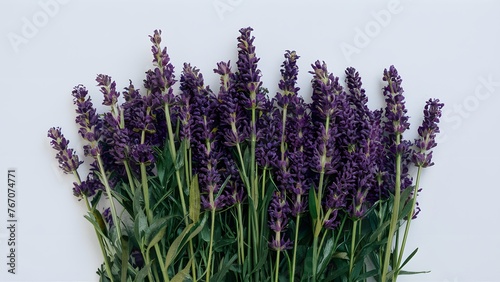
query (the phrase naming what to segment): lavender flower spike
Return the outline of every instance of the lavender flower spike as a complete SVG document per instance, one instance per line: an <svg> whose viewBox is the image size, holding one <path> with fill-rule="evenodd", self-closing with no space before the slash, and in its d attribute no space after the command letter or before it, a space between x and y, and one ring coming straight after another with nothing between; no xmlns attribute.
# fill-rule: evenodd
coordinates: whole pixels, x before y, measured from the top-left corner
<svg viewBox="0 0 500 282"><path fill-rule="evenodd" d="M390 66L389 70L385 69L384 72L383 80L387 81L388 85L383 88L383 92L387 106L386 107L385 115L388 120L386 124L386 130L390 133L395 134L397 133L402 134L410 125L408 121L407 111L405 105L403 93L403 89L401 85L402 80L394 66Z"/></svg>
<svg viewBox="0 0 500 282"><path fill-rule="evenodd" d="M290 249L292 244L291 240L285 240L283 234L288 224L288 216L290 212L290 209L286 200L284 193L279 192L275 192L271 201L269 208L269 226L275 233L274 237L269 244L270 248L276 251L282 251L286 249Z"/></svg>
<svg viewBox="0 0 500 282"><path fill-rule="evenodd" d="M102 123L91 101L91 97L87 97L88 91L83 85L79 85L73 88L72 94L74 98L74 103L77 107L76 112L78 114L75 120L77 124L81 126L79 130L81 137L91 143L84 146L85 154L86 156L90 155L94 157L100 154L100 150L98 146L98 141L100 137Z"/></svg>
<svg viewBox="0 0 500 282"><path fill-rule="evenodd" d="M73 191L74 196L78 197L79 198L84 198L84 196L88 198L89 198L95 195L98 190L104 190L104 188L102 184L97 177L94 176L94 173L89 173L86 180L83 181L79 184L75 182L72 184L74 184Z"/></svg>
<svg viewBox="0 0 500 282"><path fill-rule="evenodd" d="M170 61L170 57L167 53L167 49L165 46L162 50L160 45L161 41L161 30L155 30L153 35L149 36L152 44L151 50L154 56L153 63L156 67L155 70L148 73L151 77L150 80L152 84L145 88L150 88L152 93L161 92L163 102L169 105L174 103L173 85L176 82L174 74L174 67Z"/></svg>
<svg viewBox="0 0 500 282"><path fill-rule="evenodd" d="M415 140L415 145L416 149L412 157L412 160L416 166L425 168L433 165L432 158L432 153L430 150L438 144L435 141L436 134L440 132L438 127L439 119L441 116L441 110L444 105L443 103L439 103L439 99L429 99L426 103L424 110L424 119L422 125L418 129L418 133L420 138Z"/></svg>
<svg viewBox="0 0 500 282"><path fill-rule="evenodd" d="M78 169L79 165L83 163L76 154L73 149L69 148L68 147L69 142L64 136L61 132L61 128L57 127L57 128L54 127L48 130L48 137L52 139L50 143L53 149L57 150L56 158L59 162L59 166L63 171L63 172L67 174L74 173Z"/></svg>
<svg viewBox="0 0 500 282"><path fill-rule="evenodd" d="M111 77L107 75L101 74L99 74L96 79L97 83L100 88L101 93L103 93L104 97L103 105L110 106L114 107L112 106L116 105L118 97L119 97L119 92L116 91L116 82L111 80Z"/></svg>

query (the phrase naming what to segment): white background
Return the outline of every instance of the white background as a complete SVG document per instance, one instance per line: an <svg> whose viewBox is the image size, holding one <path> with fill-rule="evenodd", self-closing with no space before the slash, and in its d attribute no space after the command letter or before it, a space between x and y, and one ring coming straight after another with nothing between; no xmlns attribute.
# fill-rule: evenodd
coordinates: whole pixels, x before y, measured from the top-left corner
<svg viewBox="0 0 500 282"><path fill-rule="evenodd" d="M407 251L419 246L419 254L407 265L407 270L432 270L429 274L401 278L400 281L499 281L500 247L499 177L500 65L500 1L271 1L232 0L178 1L62 1L50 0L32 1L2 0L0 4L0 234L0 281L98 281L95 272L102 260L93 230L83 217L85 206L71 195L72 177L59 172L46 132L51 126L61 126L72 145L82 152L75 124L71 88L81 82L88 87L96 105L102 101L94 80L97 73L110 74L122 90L131 78L139 87L151 61L149 36L155 28L163 31L163 45L167 46L178 77L183 61L198 66L213 89L218 89L217 76L211 72L218 60L236 60L236 39L240 27L253 26L264 84L272 94L276 92L284 50L296 50L301 57L299 61L301 95L310 96L310 64L318 59L326 61L331 71L342 78L345 67L354 66L360 71L372 108L381 107L381 77L384 69L394 64L402 77L412 127L406 138L413 138L422 117L421 111L426 100L431 97L440 98L446 105L440 142L434 153L435 166L424 172L420 200L422 211L412 227ZM16 275L7 274L6 174L9 167L17 170L17 188L18 246Z"/></svg>

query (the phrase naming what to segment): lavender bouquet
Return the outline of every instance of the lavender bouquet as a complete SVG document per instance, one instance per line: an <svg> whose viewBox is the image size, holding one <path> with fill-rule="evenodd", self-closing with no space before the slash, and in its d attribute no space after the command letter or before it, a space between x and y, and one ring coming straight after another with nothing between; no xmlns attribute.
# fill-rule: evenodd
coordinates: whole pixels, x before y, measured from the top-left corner
<svg viewBox="0 0 500 282"><path fill-rule="evenodd" d="M58 127L51 128L48 133L60 167L65 173L74 174L73 193L88 208L86 219L92 224L103 256L103 264L97 271L101 281L364 281L396 281L399 275L417 273L402 270L417 250L404 257L411 222L418 214L417 198L422 168L433 166L432 155L443 104L436 99L429 99L425 105L423 123L418 129L419 139L412 142L402 137L409 128L401 78L393 66L383 72L385 107L372 112L367 105L368 100L357 70L349 67L345 72L345 85L327 69L325 62L316 61L311 66L312 103L306 103L297 86L299 55L294 51L285 51L277 93L271 98L262 84L251 28L242 28L238 40L238 59L233 67L229 61L217 63L214 72L220 76L220 87L215 92L205 85L203 76L197 68L185 62L178 81L166 49L161 47L161 31L156 31L151 35L153 67L147 72L140 90L131 83L120 92L110 76L101 74L95 79L109 111L98 114L85 86L79 84L72 90L80 136L85 140L82 153L91 160L86 177L81 176L82 162ZM415 181L409 171L416 171Z"/></svg>

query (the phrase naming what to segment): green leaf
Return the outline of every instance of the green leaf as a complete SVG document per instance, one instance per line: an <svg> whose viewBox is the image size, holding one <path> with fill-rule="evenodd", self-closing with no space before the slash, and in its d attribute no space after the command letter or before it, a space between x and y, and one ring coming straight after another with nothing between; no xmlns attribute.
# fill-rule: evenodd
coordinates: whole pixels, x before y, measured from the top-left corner
<svg viewBox="0 0 500 282"><path fill-rule="evenodd" d="M386 231L390 224L390 220L387 220L375 230L373 232L370 236L369 241L376 241L380 235Z"/></svg>
<svg viewBox="0 0 500 282"><path fill-rule="evenodd" d="M154 220L152 224L145 230L145 242L147 246L147 249L149 249L155 245L163 238L165 234L168 221L171 217L165 217L158 219Z"/></svg>
<svg viewBox="0 0 500 282"><path fill-rule="evenodd" d="M108 238L107 234L104 234L101 229L99 225L95 219L95 216L91 213L89 211L89 215L85 215L84 218L85 218L93 225L95 230L104 238Z"/></svg>
<svg viewBox="0 0 500 282"><path fill-rule="evenodd" d="M154 206L152 210L153 211L154 211L162 204L164 204L164 201L169 197L172 195L173 190L169 190L164 193L163 194L163 195L157 202Z"/></svg>
<svg viewBox="0 0 500 282"><path fill-rule="evenodd" d="M133 200L133 212L136 216L142 208L143 196L140 190L141 189L137 189L136 193ZM139 188L141 187L139 186L138 186Z"/></svg>
<svg viewBox="0 0 500 282"><path fill-rule="evenodd" d="M416 248L405 260L401 265L399 269L400 272L404 266L414 257L412 256L415 256L418 251L418 248Z"/></svg>
<svg viewBox="0 0 500 282"><path fill-rule="evenodd" d="M230 246L237 242L237 238L235 237L231 238L223 238L216 240L215 241L213 245L214 252L222 252L227 251L227 246Z"/></svg>
<svg viewBox="0 0 500 282"><path fill-rule="evenodd" d="M312 263L313 257L312 259L313 253L313 248L311 247L310 246L307 250L306 256L304 262L304 267L303 280L308 281L307 279L311 277L312 277Z"/></svg>
<svg viewBox="0 0 500 282"><path fill-rule="evenodd" d="M231 177L230 175L229 175L224 182L220 187L217 194L216 193L215 199L216 199L220 196L227 185L227 184L229 181Z"/></svg>
<svg viewBox="0 0 500 282"><path fill-rule="evenodd" d="M98 225L103 234L105 234L105 237L107 237L107 228L102 216L100 212L96 209L92 209L92 214Z"/></svg>
<svg viewBox="0 0 500 282"><path fill-rule="evenodd" d="M314 187L311 187L309 195L309 209L312 219L315 220L318 218L317 207L317 195L315 190Z"/></svg>
<svg viewBox="0 0 500 282"><path fill-rule="evenodd" d="M170 281L173 282L177 282L192 281L192 277L189 274L189 268L191 267L192 261L193 259L191 258L184 268L173 277Z"/></svg>
<svg viewBox="0 0 500 282"><path fill-rule="evenodd" d="M149 263L143 267L140 271L138 271L136 276L134 280L134 282L143 282L146 278L150 269L151 265L151 263Z"/></svg>
<svg viewBox="0 0 500 282"><path fill-rule="evenodd" d="M420 274L429 273L432 271L401 271L400 270L399 275L409 275Z"/></svg>
<svg viewBox="0 0 500 282"><path fill-rule="evenodd" d="M199 188L198 175L194 175L190 186L189 195L189 215L192 221L195 223L199 221L201 204L200 201L200 192Z"/></svg>
<svg viewBox="0 0 500 282"><path fill-rule="evenodd" d="M175 166L175 170L179 170L183 167L184 163L184 161L183 154L177 154L176 159ZM179 148L178 152L184 152L185 142L181 142L180 148Z"/></svg>
<svg viewBox="0 0 500 282"><path fill-rule="evenodd" d="M323 249L322 255L321 255L317 270L318 270L317 275L322 273L329 263L334 252L335 252L336 248L334 244L334 237L330 237L327 241Z"/></svg>
<svg viewBox="0 0 500 282"><path fill-rule="evenodd" d="M121 241L122 248L121 259L121 280L122 282L126 282L127 280L128 257L129 252L128 243L128 237L124 236L122 236Z"/></svg>
<svg viewBox="0 0 500 282"><path fill-rule="evenodd" d="M145 232L148 226L147 220L146 216L142 210L141 208L137 213L134 222L134 231L137 241L141 244L142 244Z"/></svg>
<svg viewBox="0 0 500 282"><path fill-rule="evenodd" d="M229 260L228 257L226 257L224 258L224 262L218 272L211 276L213 277L210 278L210 282L223 282L227 281L226 277L225 277L227 273L237 258L237 254L234 254Z"/></svg>
<svg viewBox="0 0 500 282"><path fill-rule="evenodd" d="M357 281L363 281L367 279L376 275L377 275L377 269L373 269L373 270L368 271L361 274L357 277Z"/></svg>
<svg viewBox="0 0 500 282"><path fill-rule="evenodd" d="M332 257L333 258L345 260L348 260L349 258L348 253L346 252L337 252L333 254Z"/></svg>
<svg viewBox="0 0 500 282"><path fill-rule="evenodd" d="M96 194L92 199L91 201L91 205L92 209L95 209L97 206L99 202L102 195L103 190L99 190Z"/></svg>
<svg viewBox="0 0 500 282"><path fill-rule="evenodd" d="M199 233L203 228L207 220L207 216L204 216L202 220L197 223L193 223L187 226L177 238L171 244L166 256L165 261L165 268L168 268L169 266L174 260L178 253L183 247L186 243Z"/></svg>

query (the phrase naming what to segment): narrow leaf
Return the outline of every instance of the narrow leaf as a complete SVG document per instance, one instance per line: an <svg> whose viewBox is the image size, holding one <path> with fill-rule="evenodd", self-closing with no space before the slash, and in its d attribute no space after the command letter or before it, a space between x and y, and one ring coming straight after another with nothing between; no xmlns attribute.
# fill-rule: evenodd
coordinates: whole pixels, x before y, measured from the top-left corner
<svg viewBox="0 0 500 282"><path fill-rule="evenodd" d="M228 261L226 256L222 265L223 265L219 270L219 271L212 276L210 280L210 282L222 282L227 281L226 277L225 277L227 273L237 258L237 254L234 254Z"/></svg>
<svg viewBox="0 0 500 282"><path fill-rule="evenodd" d="M170 218L171 217L165 217L160 219L154 220L152 224L145 230L145 241L148 249L149 249L155 245L164 237L166 230L167 225Z"/></svg>
<svg viewBox="0 0 500 282"><path fill-rule="evenodd" d="M122 250L121 257L121 280L122 282L126 282L127 280L128 257L129 252L128 243L128 238L125 236L124 235L121 239Z"/></svg>
<svg viewBox="0 0 500 282"><path fill-rule="evenodd" d="M202 220L194 225L194 223L187 226L182 232L172 243L167 253L165 260L165 268L168 268L171 263L173 262L179 251L185 243L198 234L203 228L207 220L207 216L204 216ZM186 240L183 239L187 236ZM187 234L191 234L188 237ZM194 230L191 232L192 228Z"/></svg>
<svg viewBox="0 0 500 282"><path fill-rule="evenodd" d="M418 251L418 248L416 248L405 260L402 264L399 269L400 272L404 266L409 262Z"/></svg>
<svg viewBox="0 0 500 282"><path fill-rule="evenodd" d="M314 187L311 187L309 197L309 209L312 219L315 220L318 218L317 209L317 195L315 190Z"/></svg>
<svg viewBox="0 0 500 282"><path fill-rule="evenodd" d="M198 175L194 175L190 186L189 197L189 215L192 221L195 223L199 221L201 204L200 201L200 192L199 188Z"/></svg>
<svg viewBox="0 0 500 282"><path fill-rule="evenodd" d="M193 258L191 258L184 268L173 277L170 281L173 282L177 282L192 281L192 277L189 274L189 270L191 266Z"/></svg>
<svg viewBox="0 0 500 282"><path fill-rule="evenodd" d="M137 272L137 274L134 280L134 282L143 282L147 276L151 266L151 263L148 263L150 264L145 265L141 270Z"/></svg>

